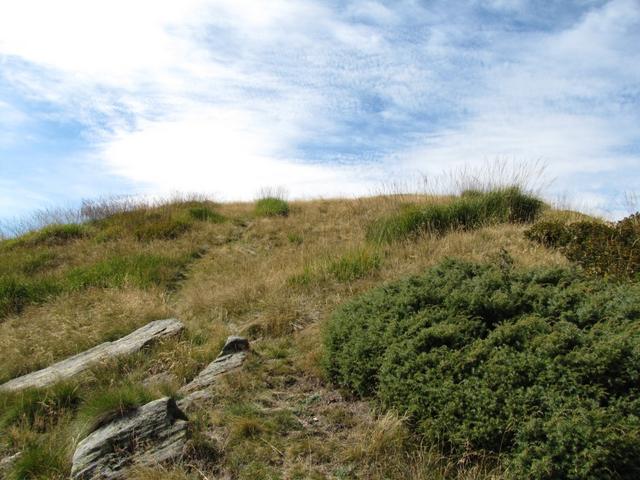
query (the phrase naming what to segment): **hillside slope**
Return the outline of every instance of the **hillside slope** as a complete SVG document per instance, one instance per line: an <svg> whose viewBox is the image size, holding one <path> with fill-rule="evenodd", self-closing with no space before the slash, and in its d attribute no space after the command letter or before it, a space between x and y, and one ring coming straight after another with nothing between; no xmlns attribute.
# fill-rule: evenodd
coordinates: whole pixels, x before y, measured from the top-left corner
<svg viewBox="0 0 640 480"><path fill-rule="evenodd" d="M132 470L130 478L367 479L507 478L499 457L487 454L448 455L436 444L420 443L401 414L383 410L372 400L358 398L331 383L322 365L324 326L336 308L351 298L381 284L424 272L448 257L475 262L512 262L515 268L570 265L563 254L524 237L528 225L506 221L477 223L471 229L455 228L437 233L419 232L409 238L387 242L371 241L371 226L381 219L407 211L406 205L447 205L456 200L448 197L388 196L353 200L322 200L290 203L288 210L255 210L255 204L216 204L204 201L182 201L107 215L81 226L53 227L0 243L0 383L48 365L104 341L116 339L153 320L174 317L186 324L186 333L137 354L92 369L89 373L48 390L0 395L0 458L22 451L22 456L6 475L10 478L68 478L72 452L87 426L103 415L128 409L167 394L173 395L217 355L228 334L240 334L250 339L253 352L242 369L227 375L213 388L214 397L191 413L192 433L190 453L179 463ZM568 218L566 214L548 210L542 213L544 219Z"/></svg>

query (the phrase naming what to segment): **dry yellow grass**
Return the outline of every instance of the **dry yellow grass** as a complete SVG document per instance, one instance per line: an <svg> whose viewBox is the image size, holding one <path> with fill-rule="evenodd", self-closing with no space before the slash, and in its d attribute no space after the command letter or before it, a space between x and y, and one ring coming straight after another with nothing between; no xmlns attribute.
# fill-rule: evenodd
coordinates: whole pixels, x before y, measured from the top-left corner
<svg viewBox="0 0 640 480"><path fill-rule="evenodd" d="M187 325L186 335L150 350L141 361L123 370L122 380L139 380L152 373L167 371L176 376L178 385L185 382L217 354L227 334L240 333L250 336L256 352L242 371L227 377L215 390L215 402L194 413L198 429L225 449L221 457L178 466L139 469L132 474L135 479L168 478L291 478L435 479L444 478L475 479L501 478L490 462L458 463L437 454L432 446L414 445L403 421L392 414L378 414L367 403L345 400L324 381L319 362L322 351L320 327L336 306L354 295L380 283L418 273L448 256L479 261L496 259L505 251L521 266L566 264L564 257L525 240L522 226L502 225L437 237L425 235L415 240L380 247L366 246L365 231L370 221L397 210L401 203L445 202L448 198L404 195L347 200L322 200L292 203L289 217L255 218L251 204L222 204L216 209L231 220L222 224L200 222L178 239L141 243L129 238L100 243L87 238L66 245L65 260L70 266L97 261L111 256L139 251L172 254L200 250L201 256L189 264L180 281L171 288L96 288L63 295L42 305L27 307L23 312L0 321L0 380L27 372L129 331L156 318L177 317ZM299 284L291 279L307 271L325 271L331 262L364 247L380 257L379 267L348 282L329 275L311 275L309 283ZM228 413L241 402L252 408L252 414ZM0 441L0 452L20 449L20 445ZM24 443L29 429L23 425L23 436Z"/></svg>

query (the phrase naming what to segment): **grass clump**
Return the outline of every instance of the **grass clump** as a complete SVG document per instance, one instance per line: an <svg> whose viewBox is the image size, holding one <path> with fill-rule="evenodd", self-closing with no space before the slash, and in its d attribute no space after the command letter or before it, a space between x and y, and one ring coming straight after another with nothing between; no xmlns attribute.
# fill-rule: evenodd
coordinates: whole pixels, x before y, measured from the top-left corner
<svg viewBox="0 0 640 480"><path fill-rule="evenodd" d="M79 224L52 224L54 225L49 225L29 236L28 243L37 245L41 244L52 245L57 245L64 244L72 240L84 237L88 234L86 226Z"/></svg>
<svg viewBox="0 0 640 480"><path fill-rule="evenodd" d="M90 287L108 288L113 287L122 287L128 284L143 288L155 285L164 286L169 286L175 282L186 265L190 261L190 257L185 255L175 258L162 255L141 253L127 256L116 256L92 265L73 268L66 276L67 287L71 290L77 290Z"/></svg>
<svg viewBox="0 0 640 480"><path fill-rule="evenodd" d="M69 465L67 451L66 453L62 439L54 436L46 436L32 440L28 443L15 463L8 474L8 480L22 480L31 479L44 480L68 478Z"/></svg>
<svg viewBox="0 0 640 480"><path fill-rule="evenodd" d="M41 432L46 431L51 426L67 411L73 410L81 400L80 391L74 383L63 382L44 390L33 389L20 392L4 393L0 395L0 429L5 429L10 426L20 425Z"/></svg>
<svg viewBox="0 0 640 480"><path fill-rule="evenodd" d="M348 252L342 256L333 260L328 264L327 269L328 273L339 282L347 282L366 277L380 269L382 262L381 256L376 252L370 249L364 248L360 248Z"/></svg>
<svg viewBox="0 0 640 480"><path fill-rule="evenodd" d="M509 267L448 260L419 277L412 277L374 290L341 307L333 316L326 330L326 372L335 383L359 396L374 396L386 407L407 415L414 430L429 444L439 445L445 453L485 452L504 455L507 468L515 478L554 479L636 478L640 473L640 416L640 328L640 287L585 277L574 269L544 268L519 271Z"/></svg>
<svg viewBox="0 0 640 480"><path fill-rule="evenodd" d="M226 217L215 211L205 206L200 206L196 207L189 208L189 213L190 217L196 220L200 221L204 221L214 223L223 223L226 221Z"/></svg>
<svg viewBox="0 0 640 480"><path fill-rule="evenodd" d="M129 383L125 383L114 387L107 387L93 391L87 399L80 407L78 411L77 419L86 435L115 419L121 417L154 399L154 395L146 388L138 384Z"/></svg>
<svg viewBox="0 0 640 480"><path fill-rule="evenodd" d="M45 277L33 279L17 275L0 276L0 318L13 314L18 314L29 304L41 302L52 296L57 294L62 290L62 286L55 280L51 278Z"/></svg>
<svg viewBox="0 0 640 480"><path fill-rule="evenodd" d="M288 202L280 198L274 197L265 197L256 201L255 208L255 212L256 216L265 216L269 217L280 216L286 217L289 213L290 209Z"/></svg>
<svg viewBox="0 0 640 480"><path fill-rule="evenodd" d="M511 187L484 192L472 190L465 191L458 197L447 203L422 206L412 205L404 206L398 213L375 221L368 227L367 238L371 241L378 243L387 243L409 237L424 231L439 234L458 229L469 230L496 223L521 223L533 221L541 211L544 205L542 201L533 196L526 194L516 187Z"/></svg>
<svg viewBox="0 0 640 480"><path fill-rule="evenodd" d="M549 247L559 249L568 259L577 263L585 269L588 273L598 275L610 275L628 278L637 278L640 274L640 213L636 213L615 224L610 224L594 221L580 221L572 223L566 223L558 220L541 222L534 225L525 232L525 237Z"/></svg>

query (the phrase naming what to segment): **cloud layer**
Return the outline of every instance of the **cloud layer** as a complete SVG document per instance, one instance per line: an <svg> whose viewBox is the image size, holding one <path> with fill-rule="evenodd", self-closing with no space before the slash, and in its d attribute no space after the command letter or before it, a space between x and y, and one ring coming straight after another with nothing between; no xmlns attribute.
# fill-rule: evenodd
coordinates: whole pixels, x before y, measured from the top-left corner
<svg viewBox="0 0 640 480"><path fill-rule="evenodd" d="M567 192L579 202L619 216L616 200L622 192L634 190L640 177L640 7L636 0L588 1L485 0L418 2L275 0L259 4L246 0L138 1L28 0L0 5L0 210L8 205L37 206L43 199L58 200L85 193L208 191L224 199L250 198L263 186L284 185L294 197L366 194L388 181L406 182L421 173L434 175L453 167L498 159L546 162L556 181L549 194Z"/></svg>

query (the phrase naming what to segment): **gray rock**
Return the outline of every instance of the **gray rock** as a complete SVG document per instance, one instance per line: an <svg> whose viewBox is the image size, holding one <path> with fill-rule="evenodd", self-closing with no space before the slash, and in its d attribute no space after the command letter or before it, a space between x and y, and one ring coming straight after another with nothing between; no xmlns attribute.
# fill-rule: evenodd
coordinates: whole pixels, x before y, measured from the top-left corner
<svg viewBox="0 0 640 480"><path fill-rule="evenodd" d="M195 377L191 382L180 389L179 393L185 394L202 390L214 384L219 376L228 372L241 366L248 355L249 343L247 339L240 337L231 336L228 339L220 355Z"/></svg>
<svg viewBox="0 0 640 480"><path fill-rule="evenodd" d="M0 459L0 478L4 478L4 474L10 470L15 462L20 458L22 454L20 451L14 454L4 458Z"/></svg>
<svg viewBox="0 0 640 480"><path fill-rule="evenodd" d="M223 348L218 357L231 354L250 350L249 349L249 342L246 338L238 336L229 336L227 339Z"/></svg>
<svg viewBox="0 0 640 480"><path fill-rule="evenodd" d="M210 392L206 390L198 390L193 392L181 399L177 401L177 404L180 409L184 411L189 411L195 406L203 404L210 401L214 398L214 395Z"/></svg>
<svg viewBox="0 0 640 480"><path fill-rule="evenodd" d="M54 364L49 367L11 380L0 386L0 391L17 391L29 388L43 388L76 375L105 360L133 353L141 349L146 345L161 338L174 335L184 330L184 325L176 319L167 319L152 322L116 341L103 343L86 351Z"/></svg>
<svg viewBox="0 0 640 480"><path fill-rule="evenodd" d="M188 432L188 419L172 399L165 397L142 406L131 414L115 420L93 432L79 443L73 456L71 476L72 480L122 479L127 477L126 471L129 466L144 466L155 465L181 456L187 440Z"/></svg>

